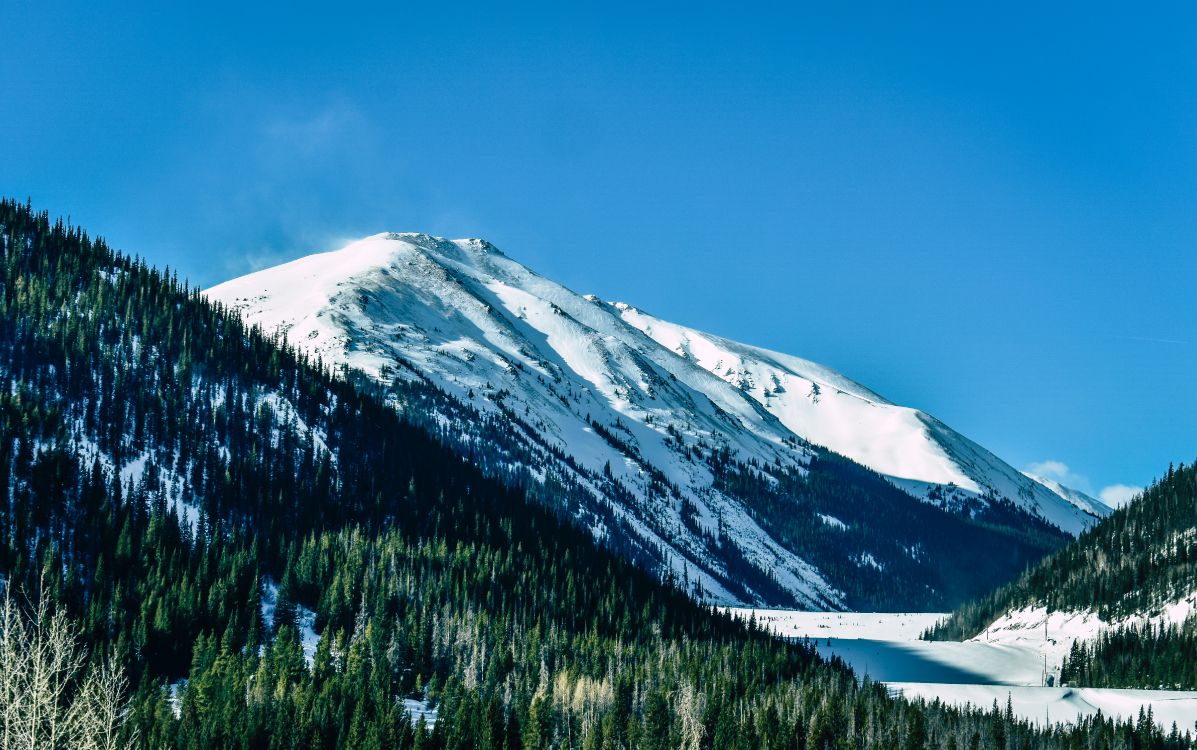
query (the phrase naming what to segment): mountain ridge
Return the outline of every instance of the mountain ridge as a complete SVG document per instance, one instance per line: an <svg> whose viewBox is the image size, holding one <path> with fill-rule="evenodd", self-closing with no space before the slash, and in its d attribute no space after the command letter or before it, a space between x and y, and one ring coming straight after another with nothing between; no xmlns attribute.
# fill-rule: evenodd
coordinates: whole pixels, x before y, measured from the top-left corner
<svg viewBox="0 0 1197 750"><path fill-rule="evenodd" d="M816 363L728 340L655 318L630 305L577 294L523 266L485 240L448 240L423 234L388 232L226 282L207 291L208 296L329 364L355 367L382 383L422 378L484 414L521 418L536 439L573 461L570 471L604 503L608 483L631 496L610 504L654 546L667 550L664 557L679 579L697 576L707 595L722 603L746 600L727 586L732 574L710 548L734 545L753 568L769 572L800 607L847 607L843 583L828 580L822 568L778 542L768 520L720 486L721 456L776 481L783 475L804 476L821 446L859 461L908 493L965 517L1007 502L1075 534L1094 517L1011 468L983 448L918 410L896 406L858 383ZM857 561L884 559L867 545L844 552ZM749 602L770 596L759 590L746 597ZM596 519L596 536L608 532Z"/></svg>

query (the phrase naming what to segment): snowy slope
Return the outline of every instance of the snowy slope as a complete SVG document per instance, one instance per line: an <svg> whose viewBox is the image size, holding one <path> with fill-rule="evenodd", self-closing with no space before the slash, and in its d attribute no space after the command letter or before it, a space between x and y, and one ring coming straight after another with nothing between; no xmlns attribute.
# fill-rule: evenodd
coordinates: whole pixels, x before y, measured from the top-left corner
<svg viewBox="0 0 1197 750"><path fill-rule="evenodd" d="M1065 486L1054 480L1039 476L1029 472L1023 472L1024 475L1041 484L1068 502L1093 515L1105 516L1112 512L1110 508L1100 501L1085 493L1070 487Z"/></svg>
<svg viewBox="0 0 1197 750"><path fill-rule="evenodd" d="M580 295L534 273L479 239L450 241L419 234L379 234L333 252L314 255L221 284L207 294L329 364L354 367L386 384L397 379L429 382L485 416L508 419L538 459L529 469L542 482L549 471L586 489L602 509L590 522L597 537L611 534L613 522L635 535L644 549L656 550L678 576L712 601L758 603L770 598L764 589L778 585L802 607L844 608L844 594L817 568L776 541L739 499L717 488L710 461L719 450L740 462L801 474L820 444L847 455L921 497L1002 496L1074 534L1095 518L927 415L891 404L860 385L814 363L736 343L661 321L626 305ZM770 580L736 587L734 567L741 558Z"/></svg>
<svg viewBox="0 0 1197 750"><path fill-rule="evenodd" d="M768 571L803 607L843 608L842 596L817 570L766 534L741 505L712 490L710 472L689 450L725 446L742 457L800 468L810 456L772 416L703 370L688 365L627 324L603 304L581 297L513 262L485 243L474 240L451 242L422 235L383 235L368 238L335 252L316 255L223 284L207 293L330 363L345 363L382 380L426 377L448 393L484 412L517 415L549 446L572 457L583 483L610 474L641 501L613 509L650 545L666 549L679 579L696 579L713 601L743 601L715 577L693 566L710 560L701 535L681 533L680 495L696 508L696 526L717 536L720 526L735 531L735 545L756 568ZM657 480L661 475L677 486L673 492Z"/></svg>
<svg viewBox="0 0 1197 750"><path fill-rule="evenodd" d="M970 641L1017 646L1033 649L1045 662L1049 671L1058 675L1064 659L1069 653L1074 642L1093 641L1106 631L1129 627L1181 625L1197 612L1197 591L1137 613L1107 622L1096 612L1090 609L1080 609L1073 611L1049 611L1045 606L1029 606L1005 613Z"/></svg>
<svg viewBox="0 0 1197 750"><path fill-rule="evenodd" d="M909 491L925 496L936 485L952 485L973 495L992 494L1015 502L1074 535L1111 511L1095 499L1020 473L990 452L929 415L915 409L895 405L865 387L825 367L803 359L739 343L661 320L628 306L617 305L625 319L670 350L712 372L760 403L789 429L813 443L827 447L889 477Z"/></svg>
<svg viewBox="0 0 1197 750"><path fill-rule="evenodd" d="M1158 725L1167 729L1174 721L1187 728L1197 717L1197 691L1107 689L1101 688L1044 687L1044 667L1057 684L1059 659L1075 637L1090 637L1098 631L1094 617L1079 613L1068 614L1026 610L996 624L989 634L963 642L917 640L922 631L944 616L934 613L825 613L751 609L730 609L731 614L746 620L750 618L780 636L799 639L810 638L824 657L836 656L848 663L856 673L886 683L891 690L911 698L989 708L995 699L1002 707L1009 701L1015 715L1037 722L1069 722L1098 713L1134 720L1141 708L1150 708ZM1192 609L1193 599L1166 606L1155 616L1174 621ZM1048 624L1049 640L1044 640L1044 621Z"/></svg>

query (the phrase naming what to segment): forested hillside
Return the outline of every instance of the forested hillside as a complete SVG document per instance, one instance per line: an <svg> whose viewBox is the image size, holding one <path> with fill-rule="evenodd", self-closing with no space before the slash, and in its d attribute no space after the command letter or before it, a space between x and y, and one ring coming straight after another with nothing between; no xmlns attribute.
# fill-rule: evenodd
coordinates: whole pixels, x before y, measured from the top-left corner
<svg viewBox="0 0 1197 750"><path fill-rule="evenodd" d="M43 591L81 634L93 668L111 653L130 679L128 734L147 748L374 748L1189 747L1187 735L1161 733L1147 720L1121 725L1099 718L1043 732L1001 710L982 712L902 702L799 645L783 643L699 606L674 587L595 544L588 530L574 529L512 488L491 480L377 398L216 308L169 276L14 202L0 202L0 563L10 590L30 598Z"/></svg>
<svg viewBox="0 0 1197 750"><path fill-rule="evenodd" d="M1197 465L1172 467L1137 499L1053 554L1015 581L961 607L951 617L927 635L932 638L951 639L974 636L1006 613L1029 607L1046 607L1049 612L1091 612L1109 626L1093 642L1077 642L1064 662L1060 677L1070 684L1110 687L1168 687L1197 689L1197 620L1193 616L1192 597L1197 591Z"/></svg>

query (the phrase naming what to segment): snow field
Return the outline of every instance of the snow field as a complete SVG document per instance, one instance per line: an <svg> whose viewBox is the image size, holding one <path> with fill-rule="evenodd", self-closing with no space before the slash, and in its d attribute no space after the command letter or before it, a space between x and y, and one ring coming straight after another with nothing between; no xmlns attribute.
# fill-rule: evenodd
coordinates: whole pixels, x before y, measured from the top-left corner
<svg viewBox="0 0 1197 750"><path fill-rule="evenodd" d="M1069 722L1101 711L1104 715L1134 719L1142 708L1150 707L1156 722L1167 730L1175 722L1181 730L1193 728L1197 718L1197 691L1133 690L1043 686L1045 670L1055 680L1060 660L1075 638L1092 638L1105 624L1089 613L1048 613L1042 609L1022 610L998 621L984 634L965 642L919 641L919 634L945 616L938 613L869 613L811 612L725 608L731 614L746 619L752 617L781 637L811 640L821 655L843 659L861 676L885 683L890 689L909 698L990 708L995 701L1004 708L1008 699L1016 715L1037 722ZM1192 605L1193 596L1160 609L1167 616L1179 615Z"/></svg>

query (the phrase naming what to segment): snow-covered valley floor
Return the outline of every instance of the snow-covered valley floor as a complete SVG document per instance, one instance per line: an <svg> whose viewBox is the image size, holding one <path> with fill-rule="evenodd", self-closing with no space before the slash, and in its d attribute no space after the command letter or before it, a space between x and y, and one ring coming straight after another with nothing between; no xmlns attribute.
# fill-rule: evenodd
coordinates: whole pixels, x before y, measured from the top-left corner
<svg viewBox="0 0 1197 750"><path fill-rule="evenodd" d="M1127 690L1043 686L1046 651L1049 675L1055 668L1049 657L1059 647L1049 639L1046 645L1025 637L1015 643L987 642L983 638L964 642L927 642L918 640L920 633L945 615L934 613L867 613L811 612L730 608L729 612L746 619L752 617L782 637L812 639L822 656L839 656L857 671L909 697L988 707L995 701L1003 707L1009 699L1016 714L1038 722L1066 722L1101 711L1104 715L1134 718L1142 707L1150 706L1157 723L1168 729L1174 721L1181 730L1193 729L1197 718L1197 691Z"/></svg>

